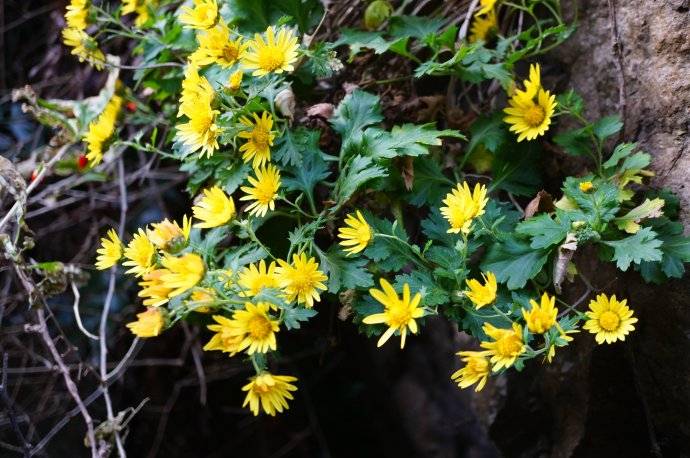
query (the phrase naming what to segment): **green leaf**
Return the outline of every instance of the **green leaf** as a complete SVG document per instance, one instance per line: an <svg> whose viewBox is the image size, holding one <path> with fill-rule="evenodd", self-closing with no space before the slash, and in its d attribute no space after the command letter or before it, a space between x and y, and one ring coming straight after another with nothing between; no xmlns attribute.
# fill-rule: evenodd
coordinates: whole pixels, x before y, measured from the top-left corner
<svg viewBox="0 0 690 458"><path fill-rule="evenodd" d="M613 248L614 250L613 260L615 260L618 268L626 272L631 263L639 264L643 261L661 261L663 253L659 248L662 246L663 242L656 238L656 232L652 231L650 227L645 227L632 236L616 241L603 241L604 244Z"/></svg>
<svg viewBox="0 0 690 458"><path fill-rule="evenodd" d="M282 18L289 17L289 23L295 23L302 33L306 33L319 22L323 11L321 3L317 0L231 0L221 8L221 16L231 23L235 24L245 33L264 32L269 25L276 25Z"/></svg>
<svg viewBox="0 0 690 458"><path fill-rule="evenodd" d="M375 236L373 240L365 250L364 255L376 263L376 267L383 271L398 271L410 263L419 264L420 262L418 255L411 250L416 250L418 254L420 248L410 245L408 236L401 226L393 222L375 217L367 212L365 216L366 221L370 224L375 233L387 235L393 237L387 237Z"/></svg>
<svg viewBox="0 0 690 458"><path fill-rule="evenodd" d="M373 179L387 176L388 172L382 167L375 164L372 158L358 155L350 159L341 172L336 183L336 191L335 195L337 203L341 204L348 200L352 195L356 191L367 182Z"/></svg>
<svg viewBox="0 0 690 458"><path fill-rule="evenodd" d="M320 154L319 142L320 132L315 130L308 129L301 126L295 129L287 129L277 142L275 151L273 155L274 160L284 165L290 164L297 166L301 163L303 153L316 153Z"/></svg>
<svg viewBox="0 0 690 458"><path fill-rule="evenodd" d="M450 226L448 222L443 217L437 207L433 207L428 217L421 222L422 229L425 235L431 240L438 241L449 247L453 247L458 239L457 235L454 235L447 232Z"/></svg>
<svg viewBox="0 0 690 458"><path fill-rule="evenodd" d="M448 191L448 187L452 187L455 184L443 174L440 164L435 160L431 158L415 158L413 163L414 171L414 179L412 188L409 194L408 201L413 205L420 207L427 205L432 205L437 207L443 197Z"/></svg>
<svg viewBox="0 0 690 458"><path fill-rule="evenodd" d="M571 226L571 221L565 216L565 212L558 211L558 216L554 220L550 215L543 213L532 217L518 224L516 228L516 232L521 235L530 236L532 239L530 246L534 249L538 249L547 248L553 245L557 245L564 240Z"/></svg>
<svg viewBox="0 0 690 458"><path fill-rule="evenodd" d="M343 149L349 142L361 142L363 130L367 127L376 124L383 120L380 108L379 100L378 96L359 90L355 90L343 99L335 111L333 116L330 121L335 131L339 133L343 140Z"/></svg>
<svg viewBox="0 0 690 458"><path fill-rule="evenodd" d="M567 153L578 156L589 155L593 147L590 136L591 126L585 126L585 127L568 131L555 135L553 139L555 143L562 147Z"/></svg>
<svg viewBox="0 0 690 458"><path fill-rule="evenodd" d="M605 169L616 167L620 161L620 160L630 156L637 147L637 143L621 143L616 146L611 156L607 161L602 164Z"/></svg>
<svg viewBox="0 0 690 458"><path fill-rule="evenodd" d="M579 183L585 179L581 178L568 177L565 182L563 189L565 196L575 202L579 208L584 214L588 222L597 230L601 230L602 224L613 219L619 209L618 205L619 189L615 184L598 180L594 182L594 191L586 193L579 189Z"/></svg>
<svg viewBox="0 0 690 458"><path fill-rule="evenodd" d="M300 322L305 322L317 314L317 311L314 309L295 307L283 307L283 323L287 330L298 329L301 327Z"/></svg>
<svg viewBox="0 0 690 458"><path fill-rule="evenodd" d="M299 166L286 168L286 172L290 174L283 177L282 181L287 191L301 191L311 200L315 185L328 177L330 173L328 167L319 154L312 151L313 152L305 152L303 159Z"/></svg>
<svg viewBox="0 0 690 458"><path fill-rule="evenodd" d="M503 144L510 138L501 112L496 112L489 116L481 116L474 122L470 128L470 140L468 145L466 154L471 154L477 146L482 145L491 152L496 153Z"/></svg>
<svg viewBox="0 0 690 458"><path fill-rule="evenodd" d="M403 15L392 17L389 21L389 32L392 38L396 38L413 37L411 38L423 39L429 35L435 34L440 30L443 25L443 19L439 18L433 18L421 16L407 16Z"/></svg>
<svg viewBox="0 0 690 458"><path fill-rule="evenodd" d="M516 143L512 142L505 143L495 154L492 165L493 179L490 190L501 189L516 195L527 196L533 196L542 186L540 167L542 150L538 142L526 142Z"/></svg>
<svg viewBox="0 0 690 458"><path fill-rule="evenodd" d="M401 291L405 283L409 284L412 295L418 292L422 295L422 300L421 304L425 306L432 306L444 304L450 302L450 296L448 292L441 288L428 272L416 270L409 273L400 274L395 277L395 283L396 289Z"/></svg>
<svg viewBox="0 0 690 458"><path fill-rule="evenodd" d="M388 41L383 38L379 32L372 32L362 31L346 28L340 31L340 37L334 44L334 46L348 45L350 49L350 59L360 53L362 49L371 49L377 54L382 54L387 51L394 42Z"/></svg>
<svg viewBox="0 0 690 458"><path fill-rule="evenodd" d="M328 252L317 251L320 259L322 270L328 277L328 291L332 293L336 293L344 289L367 288L373 285L374 283L372 274L366 269L367 260L360 257L347 257L343 253L335 244Z"/></svg>
<svg viewBox="0 0 690 458"><path fill-rule="evenodd" d="M647 199L641 204L631 210L625 215L614 219L614 222L619 229L631 234L634 234L639 231L641 227L640 224L641 220L651 218L656 218L663 215L662 209L665 203L663 199L657 198L652 200Z"/></svg>
<svg viewBox="0 0 690 458"><path fill-rule="evenodd" d="M445 137L464 138L464 136L455 130L444 130L440 131L435 129L433 124L416 125L414 124L405 124L401 126L394 126L390 133L379 129L367 129L365 133L366 143L370 150L373 157L378 158L392 158L398 156L418 156L428 154L430 146L442 146L441 137Z"/></svg>
<svg viewBox="0 0 690 458"><path fill-rule="evenodd" d="M481 264L482 271L489 271L495 274L499 282L507 283L508 288L512 290L524 287L528 280L535 277L541 270L546 262L548 257L548 252L544 250L534 250L529 244L514 237L509 237L504 242L495 244L490 247L484 259Z"/></svg>
<svg viewBox="0 0 690 458"><path fill-rule="evenodd" d="M610 115L612 116L607 116L600 119L593 124L592 128L595 135L600 141L604 141L607 138L615 134L620 131L623 126L623 124L619 115Z"/></svg>
<svg viewBox="0 0 690 458"><path fill-rule="evenodd" d="M556 100L560 109L569 111L573 113L578 116L581 116L584 109L584 102L581 96L576 92L572 88L566 92L557 96Z"/></svg>

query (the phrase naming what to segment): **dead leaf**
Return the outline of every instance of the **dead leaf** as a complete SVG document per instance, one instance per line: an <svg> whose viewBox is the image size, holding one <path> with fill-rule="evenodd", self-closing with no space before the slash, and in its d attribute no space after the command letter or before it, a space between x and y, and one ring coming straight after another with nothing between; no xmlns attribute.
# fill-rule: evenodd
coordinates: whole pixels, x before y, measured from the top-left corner
<svg viewBox="0 0 690 458"><path fill-rule="evenodd" d="M538 213L543 212L551 212L555 210L552 197L549 193L544 190L540 190L537 194L529 203L525 208L525 212L524 219L528 219Z"/></svg>
<svg viewBox="0 0 690 458"><path fill-rule="evenodd" d="M414 182L414 172L413 157L407 156L403 158L401 166L401 173L404 183L406 190L409 191L412 189Z"/></svg>
<svg viewBox="0 0 690 458"><path fill-rule="evenodd" d="M554 263L553 272L553 280L554 288L559 295L563 289L561 287L567 272L569 264L577 248L577 240L574 233L568 233L564 242L558 247L558 255Z"/></svg>
<svg viewBox="0 0 690 458"><path fill-rule="evenodd" d="M330 103L320 103L312 106L307 109L307 115L310 117L320 117L326 119L330 119L334 112L335 106Z"/></svg>

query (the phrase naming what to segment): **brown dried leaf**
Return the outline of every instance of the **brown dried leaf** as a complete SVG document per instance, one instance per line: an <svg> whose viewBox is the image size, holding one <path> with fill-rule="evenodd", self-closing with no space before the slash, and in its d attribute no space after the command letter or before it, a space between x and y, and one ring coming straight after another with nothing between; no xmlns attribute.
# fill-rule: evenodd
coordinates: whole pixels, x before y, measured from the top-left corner
<svg viewBox="0 0 690 458"><path fill-rule="evenodd" d="M537 213L544 212L551 212L555 210L555 208L552 197L547 191L541 190L537 194L530 202L525 209L524 219L527 219L533 216Z"/></svg>

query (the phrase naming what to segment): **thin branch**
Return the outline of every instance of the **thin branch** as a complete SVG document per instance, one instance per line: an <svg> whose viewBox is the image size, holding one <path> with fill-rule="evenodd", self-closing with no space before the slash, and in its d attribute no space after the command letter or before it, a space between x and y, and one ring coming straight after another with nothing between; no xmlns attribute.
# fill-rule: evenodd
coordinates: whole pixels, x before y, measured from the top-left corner
<svg viewBox="0 0 690 458"><path fill-rule="evenodd" d="M74 281L72 281L71 285L74 296L73 310L76 322L79 329L88 337L94 340L99 340L98 336L95 335L86 330L82 322L79 311L80 295L79 291Z"/></svg>

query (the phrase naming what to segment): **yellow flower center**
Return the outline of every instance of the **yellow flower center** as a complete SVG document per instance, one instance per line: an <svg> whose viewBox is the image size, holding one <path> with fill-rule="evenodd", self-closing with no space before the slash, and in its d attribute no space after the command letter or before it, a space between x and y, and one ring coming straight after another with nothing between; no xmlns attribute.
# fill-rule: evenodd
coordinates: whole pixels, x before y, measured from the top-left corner
<svg viewBox="0 0 690 458"><path fill-rule="evenodd" d="M402 304L397 307L394 307L388 311L389 317L389 326L394 327L400 328L408 324L412 318L411 312L409 307L404 307Z"/></svg>
<svg viewBox="0 0 690 458"><path fill-rule="evenodd" d="M257 126L252 132L252 142L256 145L257 149L264 149L269 147L269 143L270 133L266 130Z"/></svg>
<svg viewBox="0 0 690 458"><path fill-rule="evenodd" d="M249 321L247 327L252 338L260 340L268 337L271 331L271 324L267 318L263 316L253 316Z"/></svg>
<svg viewBox="0 0 690 458"><path fill-rule="evenodd" d="M224 59L228 62L233 62L237 60L239 53L239 49L232 43L231 43L224 47L223 51L223 55Z"/></svg>
<svg viewBox="0 0 690 458"><path fill-rule="evenodd" d="M500 356L505 357L511 357L519 353L522 347L522 342L518 336L514 334L504 337L497 341L496 351Z"/></svg>
<svg viewBox="0 0 690 458"><path fill-rule="evenodd" d="M609 310L604 312L603 312L599 318L599 323L602 328L607 331L614 331L618 328L620 321L620 317L614 312Z"/></svg>
<svg viewBox="0 0 690 458"><path fill-rule="evenodd" d="M280 68L284 66L285 60L283 53L278 47L274 46L266 46L258 56L259 66L262 69L266 71L273 71Z"/></svg>
<svg viewBox="0 0 690 458"><path fill-rule="evenodd" d="M545 117L545 113L542 107L535 104L524 112L524 119L527 124L531 127L536 127L540 125L544 121Z"/></svg>
<svg viewBox="0 0 690 458"><path fill-rule="evenodd" d="M472 357L467 363L467 368L469 372L476 373L484 373L488 372L489 363L486 358L480 357Z"/></svg>

